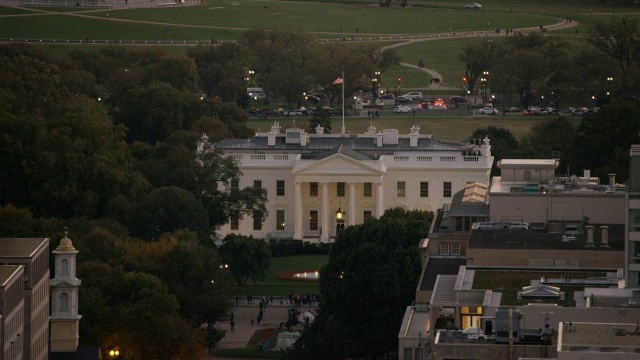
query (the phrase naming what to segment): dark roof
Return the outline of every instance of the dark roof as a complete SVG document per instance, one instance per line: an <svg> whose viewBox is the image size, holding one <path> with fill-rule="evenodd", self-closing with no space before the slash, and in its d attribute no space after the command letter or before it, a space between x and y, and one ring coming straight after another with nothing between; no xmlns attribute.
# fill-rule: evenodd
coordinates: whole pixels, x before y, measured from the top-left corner
<svg viewBox="0 0 640 360"><path fill-rule="evenodd" d="M349 148L344 145L340 145L340 146L324 152L319 154L312 157L315 160L319 160L331 156L335 154L341 154L353 159L358 160L372 160L371 157L361 153L353 150ZM302 157L305 159L308 157L304 156Z"/></svg>
<svg viewBox="0 0 640 360"><path fill-rule="evenodd" d="M518 230L472 230L467 248L490 249L542 249L600 251L624 251L625 246L624 241L624 224L607 225L609 228L608 247L602 247L599 234L594 236L594 247L586 247L586 233L578 234L575 235L576 240L566 241L562 241L564 233L549 233L545 230L540 229ZM592 224L598 229L600 225Z"/></svg>
<svg viewBox="0 0 640 360"><path fill-rule="evenodd" d="M457 275L460 267L466 265L466 258L462 257L430 257L424 271L424 275L420 287L420 291L432 291L433 289L438 275Z"/></svg>
<svg viewBox="0 0 640 360"><path fill-rule="evenodd" d="M271 151L290 151L298 153L320 153L343 145L354 151L381 154L390 154L396 151L423 151L427 150L438 151L454 151L458 152L464 149L464 145L458 143L441 141L430 138L418 138L418 146L414 147L410 147L409 138L399 137L397 145L384 145L381 147L377 147L375 137L359 137L356 135L347 135L340 137L334 135L324 136L310 136L308 144L302 146L299 144L287 144L284 134L280 134L276 138L275 146L268 146L268 137L263 135L249 139L234 139L222 140L216 144L216 148L223 151L228 150Z"/></svg>
<svg viewBox="0 0 640 360"><path fill-rule="evenodd" d="M79 346L76 352L50 352L48 359L51 360L102 360L101 352L99 347L94 345L83 345Z"/></svg>

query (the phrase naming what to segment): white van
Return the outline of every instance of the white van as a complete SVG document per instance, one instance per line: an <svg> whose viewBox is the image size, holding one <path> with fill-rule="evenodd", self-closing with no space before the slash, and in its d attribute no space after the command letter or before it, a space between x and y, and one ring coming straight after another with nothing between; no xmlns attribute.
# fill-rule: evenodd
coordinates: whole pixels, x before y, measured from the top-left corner
<svg viewBox="0 0 640 360"><path fill-rule="evenodd" d="M256 100L261 101L266 98L266 94L264 92L263 88L253 87L249 88L247 88L247 95L252 99L258 99Z"/></svg>

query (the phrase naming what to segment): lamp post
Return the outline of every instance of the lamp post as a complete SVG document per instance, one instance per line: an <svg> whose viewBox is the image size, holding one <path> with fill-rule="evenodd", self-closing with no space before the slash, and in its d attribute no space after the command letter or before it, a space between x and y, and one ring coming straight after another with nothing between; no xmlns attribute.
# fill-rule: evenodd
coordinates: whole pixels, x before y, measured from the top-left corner
<svg viewBox="0 0 640 360"><path fill-rule="evenodd" d="M471 109L470 108L470 90L467 90L467 110Z"/></svg>
<svg viewBox="0 0 640 360"><path fill-rule="evenodd" d="M111 349L109 352L109 357L112 359L117 359L119 357L120 353L118 349Z"/></svg>
<svg viewBox="0 0 640 360"><path fill-rule="evenodd" d="M303 92L304 102L304 106L306 110L307 102L307 97L306 92Z"/></svg>
<svg viewBox="0 0 640 360"><path fill-rule="evenodd" d="M488 71L483 71L483 77L480 79L482 83L483 91L483 105L486 100L487 90L487 85L489 73Z"/></svg>
<svg viewBox="0 0 640 360"><path fill-rule="evenodd" d="M253 78L255 75L255 71L253 70L249 70L248 73L249 73L250 81L250 85L252 88L253 84Z"/></svg>
<svg viewBox="0 0 640 360"><path fill-rule="evenodd" d="M374 104L376 100L377 90L379 86L381 78L381 72L379 71L375 71L374 73L374 77L373 81L374 81L373 96Z"/></svg>
<svg viewBox="0 0 640 360"><path fill-rule="evenodd" d="M340 206L336 212L336 235L338 235L344 228L344 217L345 213L344 210L342 210Z"/></svg>

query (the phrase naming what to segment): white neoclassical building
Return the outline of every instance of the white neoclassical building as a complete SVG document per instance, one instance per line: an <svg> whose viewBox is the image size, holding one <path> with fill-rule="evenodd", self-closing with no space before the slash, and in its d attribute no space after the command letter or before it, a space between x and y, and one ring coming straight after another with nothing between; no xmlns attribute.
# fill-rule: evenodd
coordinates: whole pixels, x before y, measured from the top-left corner
<svg viewBox="0 0 640 360"><path fill-rule="evenodd" d="M215 147L236 160L243 175L238 183L231 186L242 188L250 186L266 188L268 195L266 222L255 221L250 215L241 220L233 219L218 231L222 236L233 233L268 239L301 239L312 242L330 242L344 226L359 224L370 218L381 216L387 208L398 207L433 211L450 203L453 195L469 182L488 183L493 159L488 138L471 141L465 144L439 141L427 134L421 134L418 126L412 126L409 134L400 134L395 128L378 131L372 125L365 134L324 134L324 128L318 127L315 134L307 134L303 129L291 128L282 132L279 123L275 122L268 133L256 133L255 138L226 140L216 143Z"/></svg>

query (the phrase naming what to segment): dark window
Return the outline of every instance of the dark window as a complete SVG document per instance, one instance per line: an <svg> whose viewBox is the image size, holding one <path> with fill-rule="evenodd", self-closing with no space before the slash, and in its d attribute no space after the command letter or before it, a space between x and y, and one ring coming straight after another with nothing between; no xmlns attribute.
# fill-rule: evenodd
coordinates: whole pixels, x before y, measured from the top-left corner
<svg viewBox="0 0 640 360"><path fill-rule="evenodd" d="M363 194L364 197L372 197L372 183L364 183Z"/></svg>
<svg viewBox="0 0 640 360"><path fill-rule="evenodd" d="M365 222L371 219L372 217L372 212L370 211L364 211L363 214L363 222Z"/></svg>
<svg viewBox="0 0 640 360"><path fill-rule="evenodd" d="M443 185L443 197L448 198L450 198L452 195L452 191L451 182L444 182Z"/></svg>
<svg viewBox="0 0 640 360"><path fill-rule="evenodd" d="M233 213L230 218L230 224L231 230L238 230L239 228L239 217L237 213Z"/></svg>
<svg viewBox="0 0 640 360"><path fill-rule="evenodd" d="M253 230L262 230L262 212L258 211L254 211L253 214Z"/></svg>
<svg viewBox="0 0 640 360"><path fill-rule="evenodd" d="M239 190L239 181L238 179L234 179L230 181L231 192L238 192Z"/></svg>
<svg viewBox="0 0 640 360"><path fill-rule="evenodd" d="M254 188L262 188L262 180L254 180Z"/></svg>
<svg viewBox="0 0 640 360"><path fill-rule="evenodd" d="M397 197L405 197L406 195L406 184L404 181L400 181L398 182L397 183Z"/></svg>
<svg viewBox="0 0 640 360"><path fill-rule="evenodd" d="M285 181L283 180L277 180L277 188L276 195L279 196L285 196Z"/></svg>
<svg viewBox="0 0 640 360"><path fill-rule="evenodd" d="M345 183L343 182L338 182L337 185L337 196L340 197L344 197L345 195Z"/></svg>
<svg viewBox="0 0 640 360"><path fill-rule="evenodd" d="M428 197L429 195L429 183L427 182L420 182L420 197Z"/></svg>
<svg viewBox="0 0 640 360"><path fill-rule="evenodd" d="M318 197L318 183L316 182L311 182L310 185L310 197Z"/></svg>

